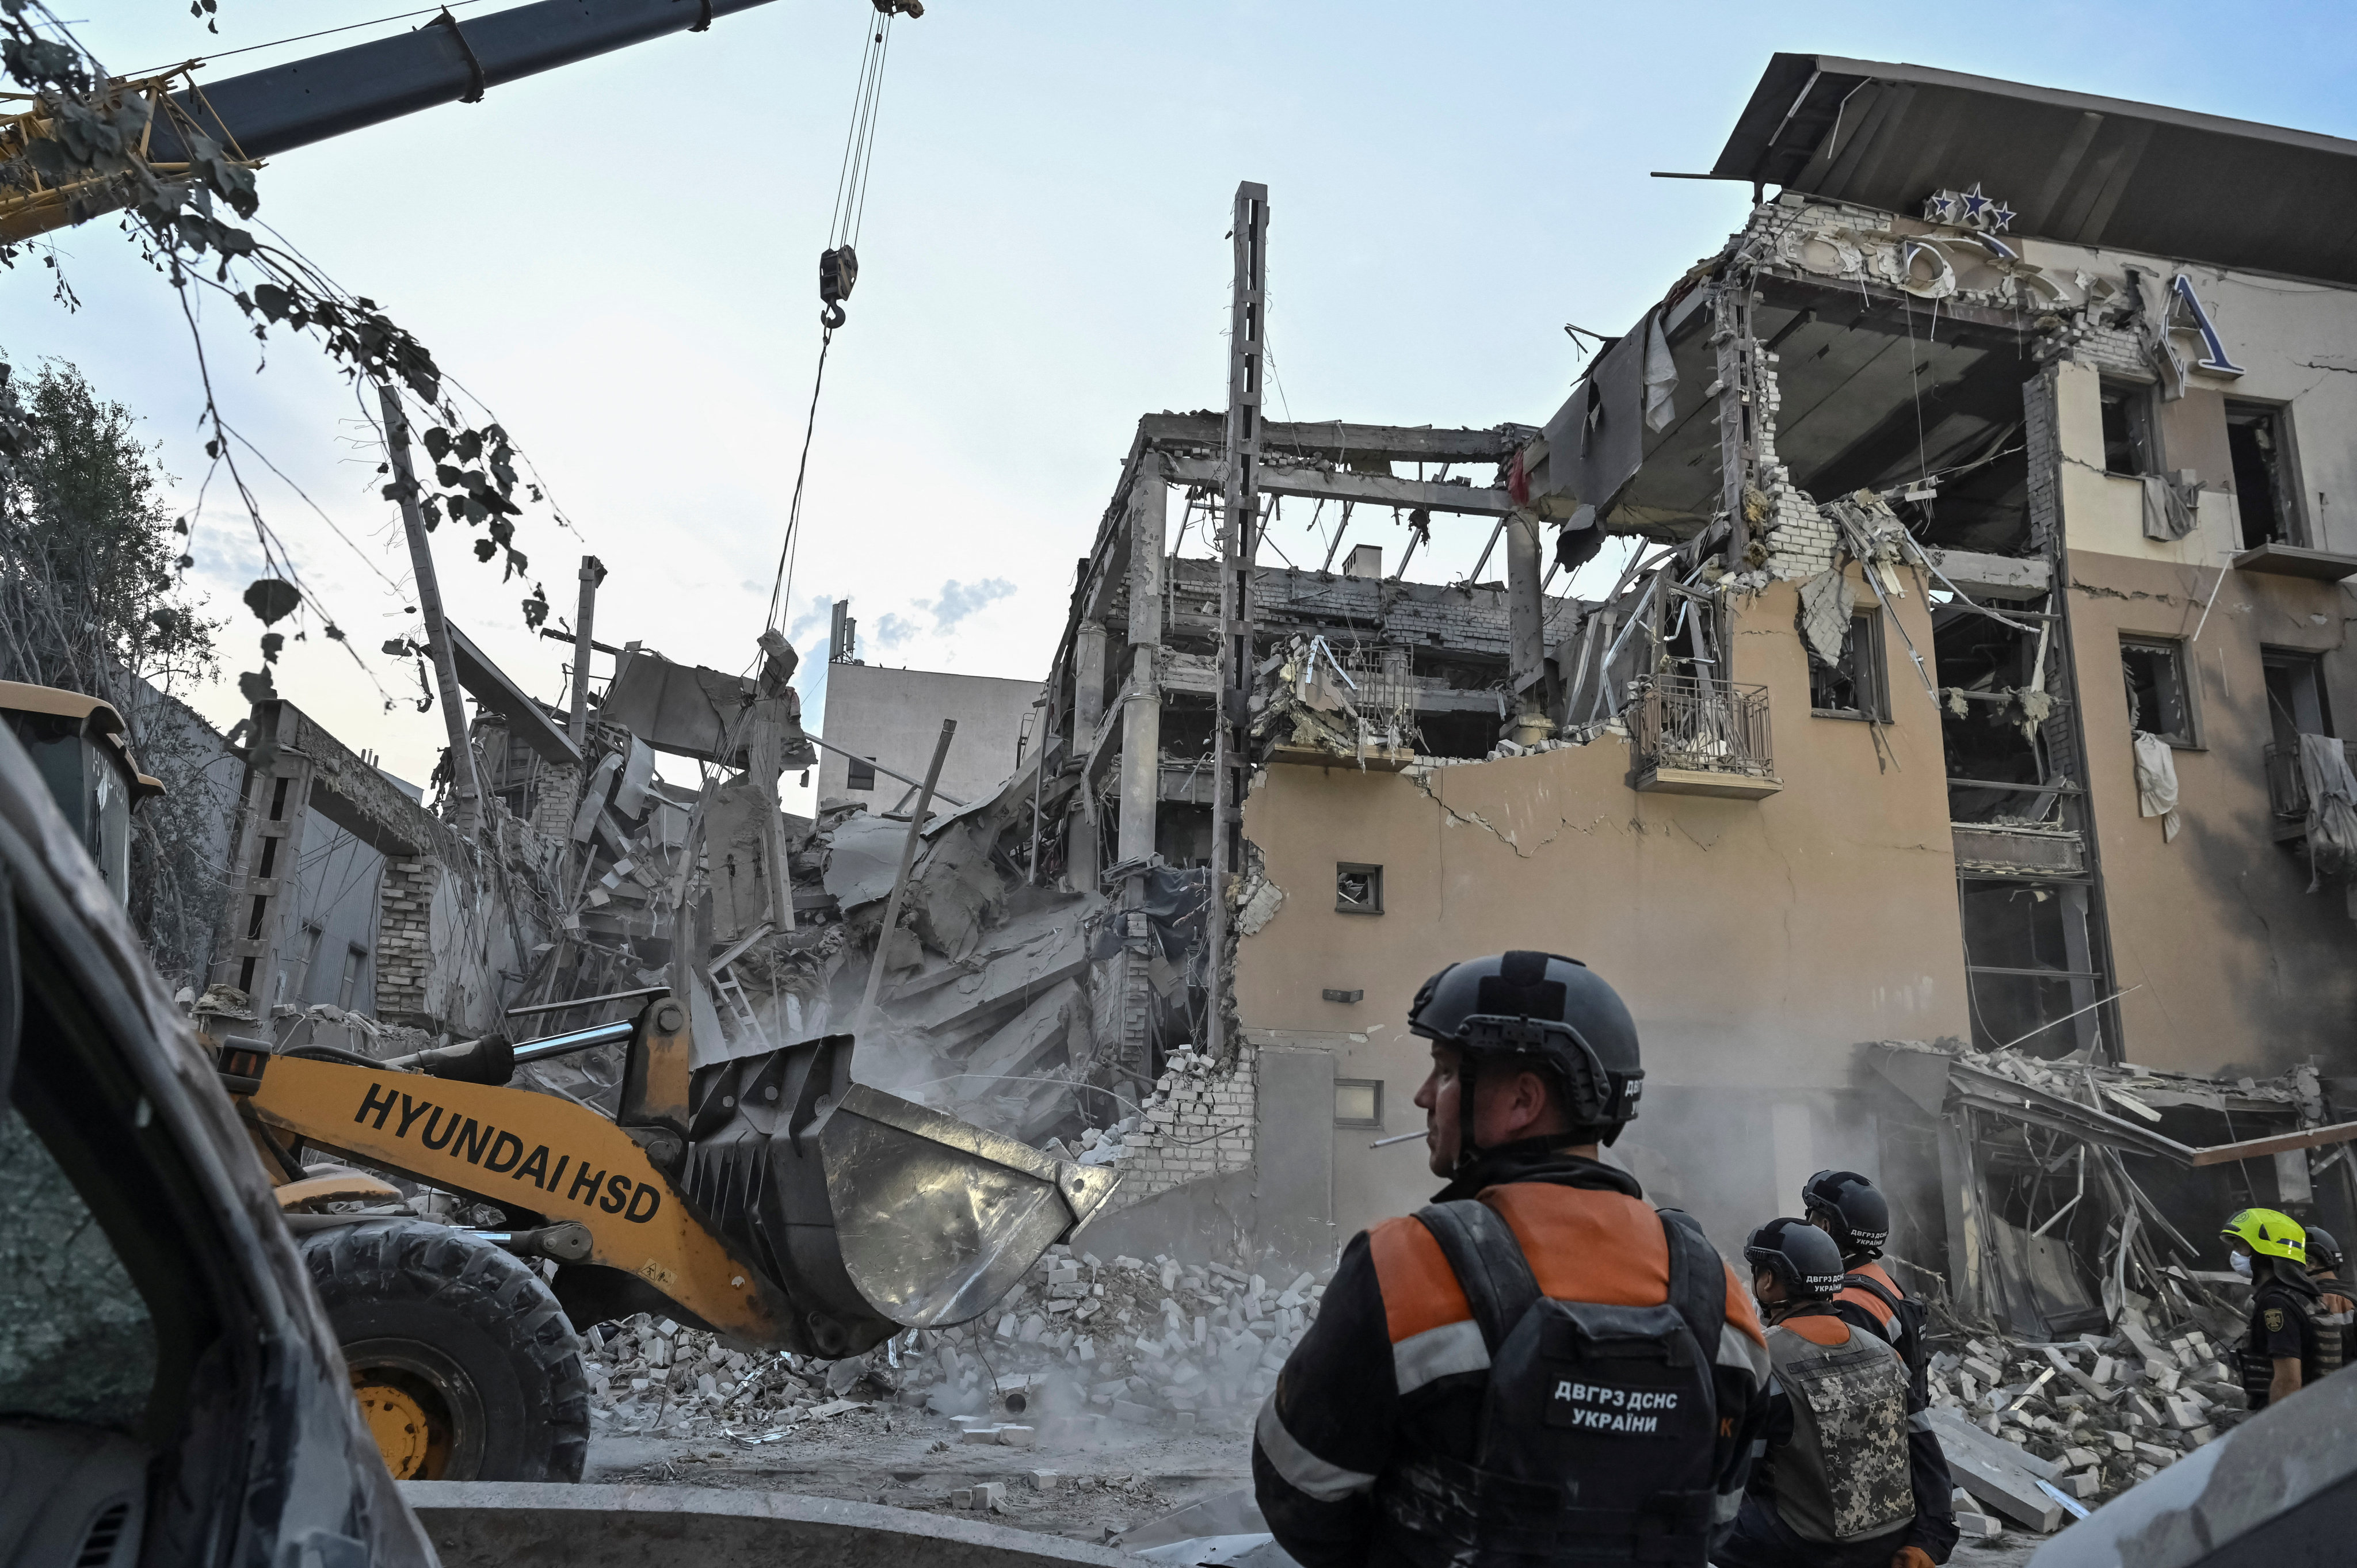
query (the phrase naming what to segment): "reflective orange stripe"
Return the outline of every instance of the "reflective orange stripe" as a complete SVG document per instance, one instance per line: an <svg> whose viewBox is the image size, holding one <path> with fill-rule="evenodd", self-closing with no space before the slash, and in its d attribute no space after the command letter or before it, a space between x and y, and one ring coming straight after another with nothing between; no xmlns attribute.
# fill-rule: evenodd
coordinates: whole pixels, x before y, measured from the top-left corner
<svg viewBox="0 0 2357 1568"><path fill-rule="evenodd" d="M1833 1299L1837 1302L1850 1303L1866 1308L1887 1331L1896 1316L1891 1308L1870 1292L1856 1287L1846 1287ZM1895 1297L1902 1297L1903 1294L1878 1262L1871 1261L1850 1272L1873 1280Z"/></svg>
<svg viewBox="0 0 2357 1568"><path fill-rule="evenodd" d="M1788 1319L1775 1326L1812 1344L1827 1348L1837 1348L1849 1342L1851 1327L1839 1318L1825 1315L1810 1315Z"/></svg>
<svg viewBox="0 0 2357 1568"><path fill-rule="evenodd" d="M1521 1244L1541 1290L1552 1298L1607 1305L1652 1305L1668 1297L1668 1251L1661 1219L1648 1204L1621 1194L1529 1182L1485 1189L1480 1197L1505 1219Z"/></svg>
<svg viewBox="0 0 2357 1568"><path fill-rule="evenodd" d="M1659 1216L1649 1205L1620 1194L1527 1182L1486 1189L1480 1197L1509 1222L1542 1290L1550 1297L1609 1305L1652 1305L1668 1299L1668 1251ZM1389 1339L1394 1345L1435 1328L1471 1319L1470 1305L1432 1233L1412 1217L1386 1220L1369 1231L1370 1251L1384 1305ZM1727 1325L1762 1347L1766 1340L1751 1298L1739 1274L1728 1268L1724 1305Z"/></svg>
<svg viewBox="0 0 2357 1568"><path fill-rule="evenodd" d="M1433 1328L1471 1318L1471 1307L1431 1231L1413 1218L1397 1218L1382 1222L1369 1232L1370 1250L1385 1310L1389 1339L1394 1344Z"/></svg>
<svg viewBox="0 0 2357 1568"><path fill-rule="evenodd" d="M1727 1294L1724 1312L1727 1325L1741 1332L1764 1348L1765 1341L1764 1331L1757 1312L1754 1299L1740 1275L1730 1264L1727 1268Z"/></svg>

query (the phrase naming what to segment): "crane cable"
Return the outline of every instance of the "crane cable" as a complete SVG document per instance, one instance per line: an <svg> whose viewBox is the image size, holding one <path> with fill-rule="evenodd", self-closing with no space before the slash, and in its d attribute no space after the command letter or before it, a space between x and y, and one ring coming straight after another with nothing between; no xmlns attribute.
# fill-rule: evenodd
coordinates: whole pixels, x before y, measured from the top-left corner
<svg viewBox="0 0 2357 1568"><path fill-rule="evenodd" d="M810 452L827 357L834 330L847 319L842 303L851 293L857 275L856 243L861 229L873 158L873 146L892 25L898 15L922 16L921 0L871 0L879 19L862 24L866 41L826 243L820 263L822 341L800 459L765 625L782 631L791 610L793 578L798 557L799 526Z"/></svg>

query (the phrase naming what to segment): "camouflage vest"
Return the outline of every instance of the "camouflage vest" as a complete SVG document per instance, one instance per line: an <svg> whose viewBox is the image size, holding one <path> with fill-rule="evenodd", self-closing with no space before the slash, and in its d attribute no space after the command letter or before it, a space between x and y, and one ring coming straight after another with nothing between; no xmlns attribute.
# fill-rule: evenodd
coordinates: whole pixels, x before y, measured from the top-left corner
<svg viewBox="0 0 2357 1568"><path fill-rule="evenodd" d="M1812 1541L1847 1543L1887 1533L1910 1521L1915 1515L1910 1466L1907 1369L1892 1347L1850 1326L1846 1345L1817 1346L1781 1325L1766 1335L1774 1380L1789 1399L1795 1425L1791 1444L1773 1451L1772 1477L1779 1515L1794 1532Z"/></svg>

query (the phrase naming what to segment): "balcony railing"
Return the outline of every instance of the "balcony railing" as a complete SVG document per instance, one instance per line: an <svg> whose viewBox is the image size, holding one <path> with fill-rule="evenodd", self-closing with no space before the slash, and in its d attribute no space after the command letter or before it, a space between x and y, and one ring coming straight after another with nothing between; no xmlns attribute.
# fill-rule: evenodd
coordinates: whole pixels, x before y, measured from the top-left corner
<svg viewBox="0 0 2357 1568"><path fill-rule="evenodd" d="M1772 792L1779 787L1773 773L1768 695L1764 685L1737 685L1705 678L1663 675L1638 679L1629 714L1636 788L1754 797Z"/></svg>

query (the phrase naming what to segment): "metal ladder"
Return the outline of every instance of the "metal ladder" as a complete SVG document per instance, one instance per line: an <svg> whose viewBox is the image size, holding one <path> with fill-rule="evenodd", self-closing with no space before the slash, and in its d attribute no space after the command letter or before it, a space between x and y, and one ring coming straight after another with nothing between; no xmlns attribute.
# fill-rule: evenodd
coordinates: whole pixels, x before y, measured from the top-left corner
<svg viewBox="0 0 2357 1568"><path fill-rule="evenodd" d="M757 1043L761 1053L775 1048L748 1003L742 985L730 968L735 961L774 929L771 922L765 920L714 961L710 967L715 993L744 1037Z"/></svg>

